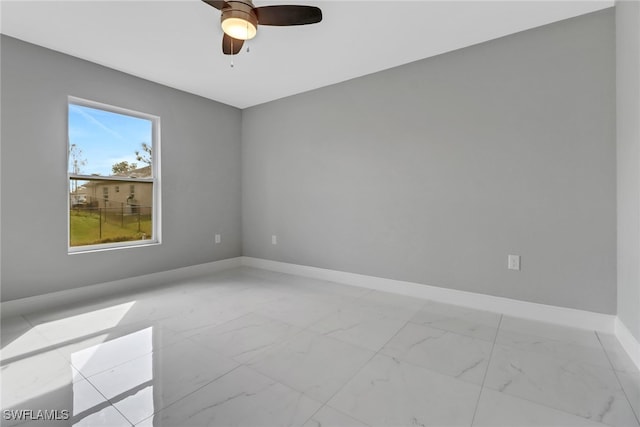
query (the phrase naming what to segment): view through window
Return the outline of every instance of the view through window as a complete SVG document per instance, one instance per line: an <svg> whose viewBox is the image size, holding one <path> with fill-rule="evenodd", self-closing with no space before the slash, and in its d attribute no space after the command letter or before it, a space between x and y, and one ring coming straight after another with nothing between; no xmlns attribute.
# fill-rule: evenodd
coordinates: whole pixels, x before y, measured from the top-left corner
<svg viewBox="0 0 640 427"><path fill-rule="evenodd" d="M68 165L69 187L69 248L93 249L96 244L102 247L125 246L158 242L157 205L157 156L159 119L157 117L83 100L70 98L68 109Z"/></svg>

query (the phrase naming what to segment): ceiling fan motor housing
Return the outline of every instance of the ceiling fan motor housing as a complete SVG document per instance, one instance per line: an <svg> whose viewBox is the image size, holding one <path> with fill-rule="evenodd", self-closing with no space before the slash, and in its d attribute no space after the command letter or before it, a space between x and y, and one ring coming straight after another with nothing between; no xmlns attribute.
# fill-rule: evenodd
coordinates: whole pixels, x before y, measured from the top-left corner
<svg viewBox="0 0 640 427"><path fill-rule="evenodd" d="M224 22L229 19L236 20L241 20L247 22L252 28L248 32L253 35L246 37L241 37L237 36L234 38L243 39L247 39L252 38L257 30L258 22L257 16L253 9L253 6L251 2L235 1L228 1L229 7L222 9L221 22L223 28L225 27ZM233 33L228 35L234 37Z"/></svg>

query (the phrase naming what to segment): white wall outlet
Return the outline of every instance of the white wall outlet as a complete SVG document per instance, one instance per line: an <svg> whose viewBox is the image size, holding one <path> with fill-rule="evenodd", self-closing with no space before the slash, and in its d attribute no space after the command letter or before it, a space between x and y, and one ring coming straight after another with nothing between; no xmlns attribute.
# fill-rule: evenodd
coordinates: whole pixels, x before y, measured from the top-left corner
<svg viewBox="0 0 640 427"><path fill-rule="evenodd" d="M272 235L271 241L273 245L277 245L277 237L276 235Z"/></svg>
<svg viewBox="0 0 640 427"><path fill-rule="evenodd" d="M221 243L221 235L219 234L215 234L215 243L217 244Z"/></svg>
<svg viewBox="0 0 640 427"><path fill-rule="evenodd" d="M520 256L518 255L508 255L508 269L513 270L520 270Z"/></svg>

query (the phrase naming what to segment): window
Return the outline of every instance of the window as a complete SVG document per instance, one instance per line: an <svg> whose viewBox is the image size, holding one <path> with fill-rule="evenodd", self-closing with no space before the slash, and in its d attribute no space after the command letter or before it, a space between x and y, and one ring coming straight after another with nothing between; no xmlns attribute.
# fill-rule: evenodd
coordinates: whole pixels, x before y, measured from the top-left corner
<svg viewBox="0 0 640 427"><path fill-rule="evenodd" d="M160 242L159 205L159 117L71 97L68 104L68 161L69 203L69 251L74 252L140 245Z"/></svg>

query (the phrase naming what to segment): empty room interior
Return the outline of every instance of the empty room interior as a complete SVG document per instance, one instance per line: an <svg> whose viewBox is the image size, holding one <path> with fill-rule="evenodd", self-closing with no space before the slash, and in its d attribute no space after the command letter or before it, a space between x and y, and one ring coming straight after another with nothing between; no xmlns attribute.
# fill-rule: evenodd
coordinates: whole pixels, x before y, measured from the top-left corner
<svg viewBox="0 0 640 427"><path fill-rule="evenodd" d="M22 1L0 1L1 426L583 426L640 427L640 1L334 1L328 0Z"/></svg>

